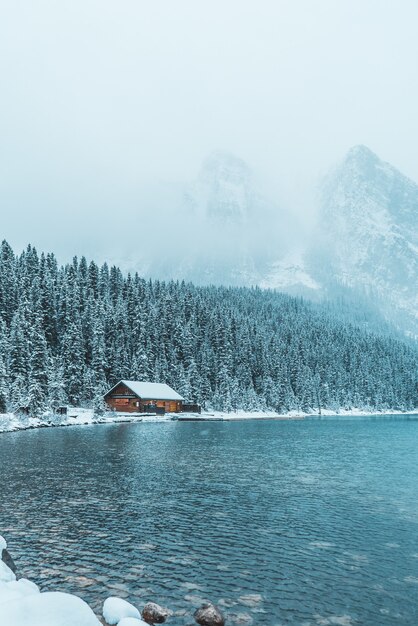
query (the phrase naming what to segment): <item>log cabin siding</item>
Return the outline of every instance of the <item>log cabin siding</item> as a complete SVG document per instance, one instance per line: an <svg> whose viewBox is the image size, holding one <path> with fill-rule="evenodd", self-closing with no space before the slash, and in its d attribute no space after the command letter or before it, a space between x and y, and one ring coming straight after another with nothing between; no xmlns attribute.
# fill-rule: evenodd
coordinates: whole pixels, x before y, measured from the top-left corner
<svg viewBox="0 0 418 626"><path fill-rule="evenodd" d="M151 410L152 405L169 412L182 412L182 401L177 400L145 399L143 400L124 384L120 383L105 395L105 401L111 409L118 412L131 413L142 413Z"/></svg>

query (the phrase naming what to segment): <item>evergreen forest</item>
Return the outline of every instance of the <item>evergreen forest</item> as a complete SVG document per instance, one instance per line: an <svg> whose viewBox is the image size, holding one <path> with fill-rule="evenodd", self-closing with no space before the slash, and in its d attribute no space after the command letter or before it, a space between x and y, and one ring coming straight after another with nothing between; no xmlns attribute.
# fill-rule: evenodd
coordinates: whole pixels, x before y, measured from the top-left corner
<svg viewBox="0 0 418 626"><path fill-rule="evenodd" d="M199 287L187 283L147 280L137 275L124 275L119 268L75 258L69 264L59 265L54 254L39 254L32 245L18 256L4 240L0 250L0 412L15 411L22 407L29 407L31 415L38 416L61 405L92 406L99 412L103 410L103 393L120 379L166 382L191 402L198 402L207 408L224 411L273 409L280 412L349 408L393 409L408 410L418 406L417 366L418 352L414 344L360 327L341 318L331 309L280 293L257 288Z"/></svg>

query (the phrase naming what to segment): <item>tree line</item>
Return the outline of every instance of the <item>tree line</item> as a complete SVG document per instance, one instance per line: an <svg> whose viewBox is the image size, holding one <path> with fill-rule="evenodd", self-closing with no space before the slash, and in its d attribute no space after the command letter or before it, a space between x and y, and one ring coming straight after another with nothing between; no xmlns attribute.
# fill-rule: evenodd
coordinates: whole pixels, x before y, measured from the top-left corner
<svg viewBox="0 0 418 626"><path fill-rule="evenodd" d="M376 334L340 319L328 309L284 294L255 288L199 287L189 283L146 280L138 275L123 274L119 268L75 258L67 265L59 265L53 254L39 254L32 245L18 256L4 240L0 250L0 412L29 406L31 415L40 415L45 411L64 404L94 406L98 411L103 409L103 393L120 379L166 382L188 400L218 410L310 410L358 407L410 410L418 405L417 369L418 353L414 346L389 336Z"/></svg>

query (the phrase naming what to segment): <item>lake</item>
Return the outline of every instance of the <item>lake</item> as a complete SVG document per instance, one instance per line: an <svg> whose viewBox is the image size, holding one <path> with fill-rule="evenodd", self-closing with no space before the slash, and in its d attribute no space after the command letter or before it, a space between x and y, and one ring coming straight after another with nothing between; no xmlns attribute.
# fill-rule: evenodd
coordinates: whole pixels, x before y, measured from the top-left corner
<svg viewBox="0 0 418 626"><path fill-rule="evenodd" d="M317 418L295 421L185 422L119 424L43 429L0 435L0 534L4 534L21 573L38 583L45 590L66 590L80 595L98 612L107 595L117 595L139 605L151 599L176 611L172 624L192 624L191 613L205 598L219 604L232 624L277 625L416 625L418 621L418 420L413 416L370 418Z"/></svg>

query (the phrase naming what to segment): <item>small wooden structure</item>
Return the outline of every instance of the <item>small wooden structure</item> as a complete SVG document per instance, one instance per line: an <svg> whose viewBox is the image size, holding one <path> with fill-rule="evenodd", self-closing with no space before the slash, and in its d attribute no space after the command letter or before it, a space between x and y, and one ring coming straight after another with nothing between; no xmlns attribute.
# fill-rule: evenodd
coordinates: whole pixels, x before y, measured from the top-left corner
<svg viewBox="0 0 418 626"><path fill-rule="evenodd" d="M164 414L165 412L176 413L181 412L184 398L167 385L162 383L154 383L135 381L121 380L104 395L104 399L108 406L112 409L119 412L138 413L149 412L160 414Z"/></svg>
<svg viewBox="0 0 418 626"><path fill-rule="evenodd" d="M194 403L183 403L182 407L182 411L184 412L195 413L201 413L201 405Z"/></svg>

